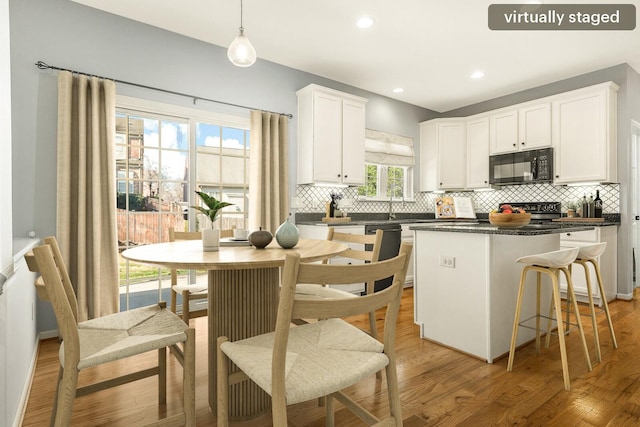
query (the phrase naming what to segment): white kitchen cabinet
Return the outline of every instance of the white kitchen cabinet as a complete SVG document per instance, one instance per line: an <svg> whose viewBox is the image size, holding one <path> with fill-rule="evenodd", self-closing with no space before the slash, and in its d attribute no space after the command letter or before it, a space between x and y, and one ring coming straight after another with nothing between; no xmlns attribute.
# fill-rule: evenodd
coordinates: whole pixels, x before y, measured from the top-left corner
<svg viewBox="0 0 640 427"><path fill-rule="evenodd" d="M594 230L566 233L562 233L560 239L560 244L562 249L573 247L591 245L597 243L606 242L607 246L605 251L598 259L599 264L607 301L610 301L616 298L617 290L617 226L613 226L594 227ZM588 302L586 279L583 267L575 263L572 267L572 280L577 300L584 302ZM594 302L602 307L602 299L597 284L596 276L593 267L589 264L590 277ZM566 294L566 279L561 274L561 290Z"/></svg>
<svg viewBox="0 0 640 427"><path fill-rule="evenodd" d="M490 115L490 150L492 155L509 152L547 147L552 145L551 130L551 102L523 104L517 108L500 110Z"/></svg>
<svg viewBox="0 0 640 427"><path fill-rule="evenodd" d="M421 147L421 155L420 174L421 180L420 191L446 190L464 189L466 185L466 119L437 119L420 123L421 131L420 141Z"/></svg>
<svg viewBox="0 0 640 427"><path fill-rule="evenodd" d="M367 99L312 84L298 91L298 184L323 183L353 185L363 185L365 181L364 147L365 135L365 110Z"/></svg>
<svg viewBox="0 0 640 427"><path fill-rule="evenodd" d="M616 115L616 102L618 86L613 81L602 84L566 93L556 98L553 102L553 145L555 149L555 184L586 182L617 182Z"/></svg>
<svg viewBox="0 0 640 427"><path fill-rule="evenodd" d="M490 136L489 127L489 117L470 118L466 124L466 159L467 164L466 175L466 189L472 189L489 188L489 140Z"/></svg>
<svg viewBox="0 0 640 427"><path fill-rule="evenodd" d="M490 135L491 155L515 151L519 150L518 135L518 112L516 108L511 110L504 110L490 115Z"/></svg>

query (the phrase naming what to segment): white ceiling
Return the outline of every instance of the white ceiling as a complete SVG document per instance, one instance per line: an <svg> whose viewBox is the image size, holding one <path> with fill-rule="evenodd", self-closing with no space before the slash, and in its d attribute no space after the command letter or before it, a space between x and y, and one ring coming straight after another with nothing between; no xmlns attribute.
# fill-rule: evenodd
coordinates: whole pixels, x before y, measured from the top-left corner
<svg viewBox="0 0 640 427"><path fill-rule="evenodd" d="M517 3L525 0L497 1L473 0L244 0L244 27L260 58L440 112L449 110L625 62L640 72L640 28L630 31L492 31L487 28L487 6L492 3ZM86 5L217 45L226 47L236 37L240 21L240 0L72 0ZM377 21L372 28L363 31L355 26L355 20L366 13ZM607 3L601 0L557 0L563 4ZM472 80L468 76L479 68L487 74L482 80ZM638 14L640 1L627 1L619 3L634 3ZM399 94L391 93L396 86L406 90Z"/></svg>

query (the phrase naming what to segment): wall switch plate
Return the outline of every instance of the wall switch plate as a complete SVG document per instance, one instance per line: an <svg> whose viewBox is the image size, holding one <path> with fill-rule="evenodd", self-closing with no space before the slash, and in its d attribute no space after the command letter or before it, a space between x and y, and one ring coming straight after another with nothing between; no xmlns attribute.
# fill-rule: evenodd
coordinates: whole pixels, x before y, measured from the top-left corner
<svg viewBox="0 0 640 427"><path fill-rule="evenodd" d="M453 256L449 256L441 255L440 258L440 266L451 268L455 268L455 257Z"/></svg>

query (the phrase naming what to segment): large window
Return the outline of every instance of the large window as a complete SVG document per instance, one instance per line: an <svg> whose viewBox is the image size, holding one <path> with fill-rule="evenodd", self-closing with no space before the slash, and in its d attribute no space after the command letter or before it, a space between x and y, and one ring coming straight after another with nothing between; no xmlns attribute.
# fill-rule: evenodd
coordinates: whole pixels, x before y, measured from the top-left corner
<svg viewBox="0 0 640 427"><path fill-rule="evenodd" d="M224 229L235 227L246 228L248 211L248 189L249 134L247 117L230 117L198 110L157 104L121 97L119 101L116 116L117 217L119 250L134 246L168 241L168 230L170 226L182 231L198 230L205 226L206 218L190 207L201 202L194 191L204 191L232 205L224 209L216 227ZM169 301L170 270L151 267L130 262L120 258L121 310L152 304L160 300ZM179 281L196 280L196 272L181 271Z"/></svg>

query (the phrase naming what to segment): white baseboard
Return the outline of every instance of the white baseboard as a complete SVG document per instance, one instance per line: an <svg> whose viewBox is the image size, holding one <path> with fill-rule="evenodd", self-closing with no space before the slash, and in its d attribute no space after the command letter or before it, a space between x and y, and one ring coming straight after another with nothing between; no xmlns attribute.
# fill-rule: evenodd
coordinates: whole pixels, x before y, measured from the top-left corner
<svg viewBox="0 0 640 427"><path fill-rule="evenodd" d="M39 340L44 340L46 339L59 337L59 333L57 329L53 330L45 331L39 333Z"/></svg>
<svg viewBox="0 0 640 427"><path fill-rule="evenodd" d="M616 293L616 298L619 299L629 301L633 299L633 293L627 294Z"/></svg>
<svg viewBox="0 0 640 427"><path fill-rule="evenodd" d="M35 347L35 351L33 353L27 377L29 379L25 383L22 391L21 396L15 418L13 423L13 427L19 427L23 425L24 417L34 375L37 361L39 353L39 337L36 337Z"/></svg>

